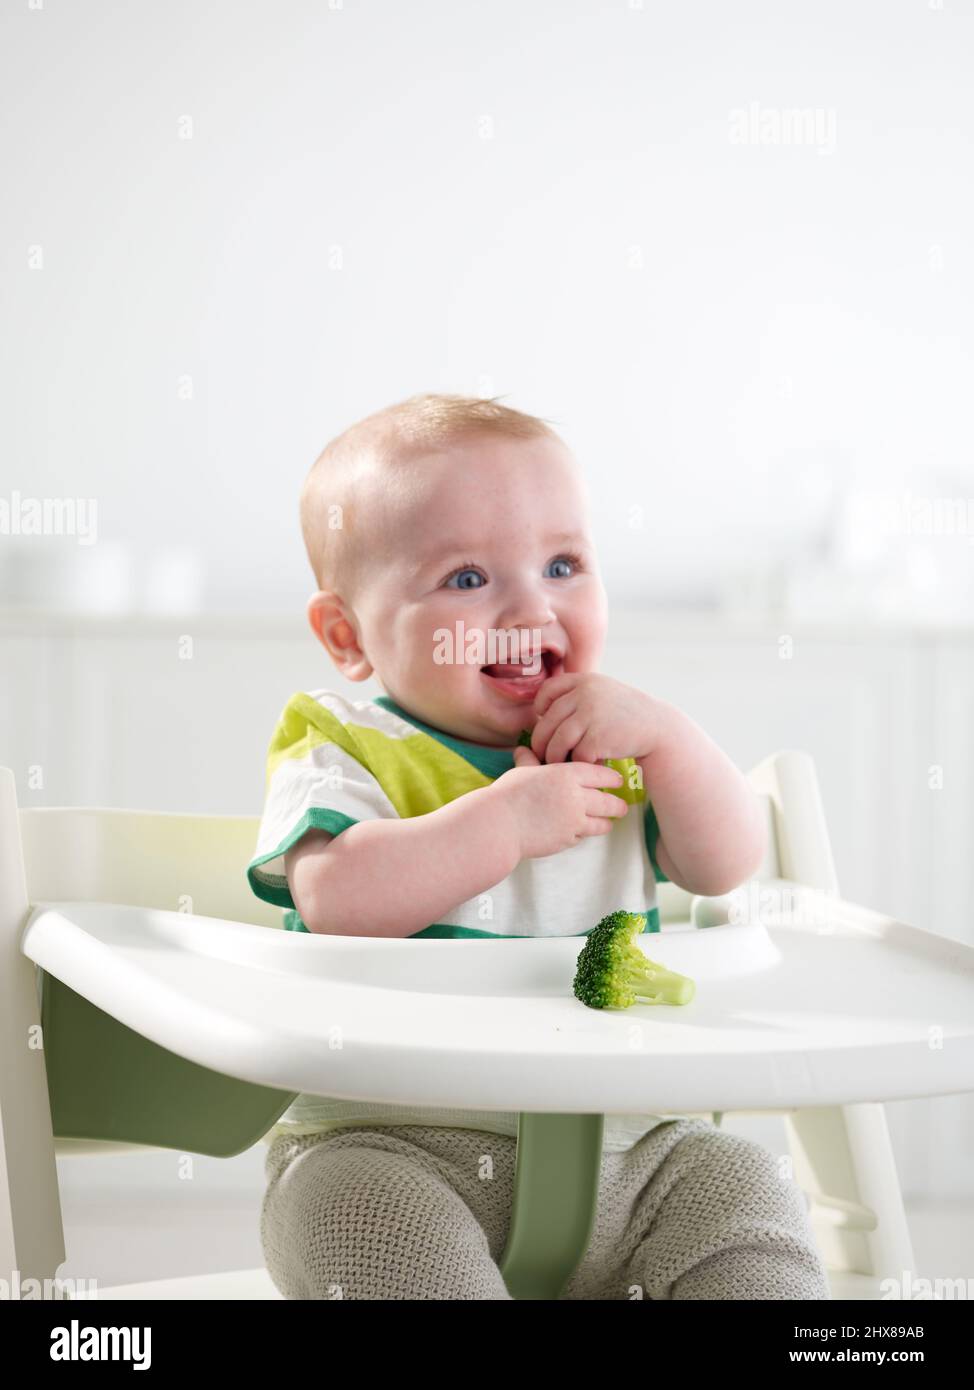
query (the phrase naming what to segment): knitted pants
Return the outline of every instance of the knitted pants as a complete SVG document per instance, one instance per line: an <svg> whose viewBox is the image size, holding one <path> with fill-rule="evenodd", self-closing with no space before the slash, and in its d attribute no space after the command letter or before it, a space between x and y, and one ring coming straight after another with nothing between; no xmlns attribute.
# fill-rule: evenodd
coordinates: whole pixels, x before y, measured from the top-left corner
<svg viewBox="0 0 974 1390"><path fill-rule="evenodd" d="M511 1299L498 1269L510 1228L516 1144L512 1137L470 1129L399 1125L352 1128L299 1137L278 1135L268 1147L261 1230L264 1258L274 1284L287 1299L446 1300ZM780 1174L773 1154L750 1140L721 1131L708 1121L687 1118L659 1124L626 1152L603 1153L596 1220L587 1251L561 1297L568 1300L695 1299L720 1300L829 1300L827 1276L814 1242L801 1189Z"/></svg>

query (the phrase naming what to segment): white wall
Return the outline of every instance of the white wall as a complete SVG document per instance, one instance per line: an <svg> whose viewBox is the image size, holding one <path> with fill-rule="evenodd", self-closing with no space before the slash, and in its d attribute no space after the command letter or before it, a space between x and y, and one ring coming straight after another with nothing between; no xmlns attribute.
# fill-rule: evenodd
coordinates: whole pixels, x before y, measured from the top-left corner
<svg viewBox="0 0 974 1390"><path fill-rule="evenodd" d="M778 588L796 565L864 566L862 521L851 538L841 528L841 487L971 494L974 425L968 408L974 212L968 166L974 95L968 72L974 25L971 3L888 0L666 4L651 0L467 0L293 0L284 7L247 0L137 4L10 0L0 15L0 175L7 205L0 257L5 324L0 369L11 407L0 418L0 494L97 498L100 542L82 550L50 537L0 573L14 594L107 607L161 605L294 612L310 579L297 522L298 484L328 438L366 412L420 389L478 390L556 420L598 486L598 523L608 577L618 595L706 601L749 574ZM970 552L944 542L900 577L930 607L971 602ZM812 113L807 143L763 143L790 109ZM755 104L766 124L739 129L733 114Z"/></svg>

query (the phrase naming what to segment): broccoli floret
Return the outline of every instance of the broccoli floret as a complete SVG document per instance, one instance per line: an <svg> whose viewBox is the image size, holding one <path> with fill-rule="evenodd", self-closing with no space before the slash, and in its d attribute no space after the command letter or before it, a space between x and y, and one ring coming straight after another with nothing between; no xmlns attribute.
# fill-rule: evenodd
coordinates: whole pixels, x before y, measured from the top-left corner
<svg viewBox="0 0 974 1390"><path fill-rule="evenodd" d="M591 932L578 958L573 992L581 1002L592 1008L626 1009L636 1002L680 1005L689 1003L695 995L695 984L690 978L669 970L646 957L634 940L645 930L646 914L619 910L604 917Z"/></svg>
<svg viewBox="0 0 974 1390"><path fill-rule="evenodd" d="M642 785L639 766L632 757L614 759L608 758L601 760L605 765L613 768L621 774L624 780L621 786L603 788L606 792L618 796L629 804L635 804L645 799L645 791ZM517 745L531 747L532 729L524 728L518 736Z"/></svg>
<svg viewBox="0 0 974 1390"><path fill-rule="evenodd" d="M607 758L602 760L605 765L618 771L624 780L620 787L607 787L602 790L618 796L630 805L644 801L645 795L639 765L633 757L615 759Z"/></svg>

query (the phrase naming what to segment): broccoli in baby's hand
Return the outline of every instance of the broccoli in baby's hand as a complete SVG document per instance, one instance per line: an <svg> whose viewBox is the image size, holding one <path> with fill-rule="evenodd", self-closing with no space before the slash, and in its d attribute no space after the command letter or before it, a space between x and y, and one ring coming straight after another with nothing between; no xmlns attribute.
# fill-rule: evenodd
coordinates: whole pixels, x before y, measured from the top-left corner
<svg viewBox="0 0 974 1390"><path fill-rule="evenodd" d="M636 1002L680 1005L689 1003L696 993L693 979L671 971L649 959L634 941L645 930L646 914L619 910L604 917L591 932L578 958L573 992L581 1002L592 1008L626 1009Z"/></svg>
<svg viewBox="0 0 974 1390"><path fill-rule="evenodd" d="M614 759L608 758L602 760L604 765L614 768L624 779L621 786L604 788L605 791L618 796L629 804L633 804L643 801L645 797L639 764L631 757ZM524 728L518 736L517 745L531 747L532 729Z"/></svg>
<svg viewBox="0 0 974 1390"><path fill-rule="evenodd" d="M641 768L633 757L617 758L607 758L602 760L605 765L618 771L624 779L620 787L605 787L604 790L618 796L629 804L635 804L644 800L645 792L642 782Z"/></svg>

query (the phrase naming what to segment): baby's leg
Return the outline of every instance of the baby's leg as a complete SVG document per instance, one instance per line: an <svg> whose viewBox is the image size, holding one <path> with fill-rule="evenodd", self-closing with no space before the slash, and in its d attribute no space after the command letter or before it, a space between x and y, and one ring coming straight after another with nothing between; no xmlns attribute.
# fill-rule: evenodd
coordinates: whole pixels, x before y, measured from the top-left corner
<svg viewBox="0 0 974 1390"><path fill-rule="evenodd" d="M280 1136L269 1146L266 1164L268 1183L261 1214L261 1236L266 1265L276 1287L288 1299L453 1300L510 1299L496 1262L502 1253L509 1229L515 1150L514 1138L478 1131L409 1125L358 1128L299 1138Z"/></svg>
<svg viewBox="0 0 974 1390"><path fill-rule="evenodd" d="M826 1272L816 1247L801 1189L790 1179L781 1177L775 1157L759 1144L718 1129L703 1120L669 1123L645 1137L638 1160L646 1164L646 1183L638 1195L632 1215L639 1238L628 1271L650 1299L761 1300L828 1300L831 1296Z"/></svg>

